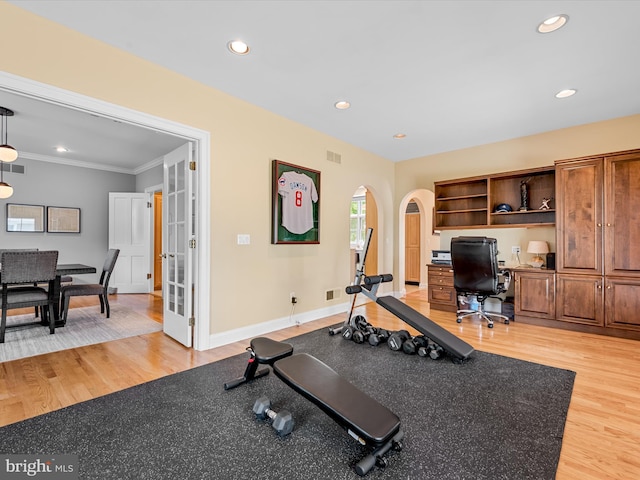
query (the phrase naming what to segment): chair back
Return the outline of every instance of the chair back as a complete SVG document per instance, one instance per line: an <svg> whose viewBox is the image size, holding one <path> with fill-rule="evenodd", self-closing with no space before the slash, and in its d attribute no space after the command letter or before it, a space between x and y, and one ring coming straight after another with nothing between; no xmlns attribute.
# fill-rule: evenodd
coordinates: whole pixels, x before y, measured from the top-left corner
<svg viewBox="0 0 640 480"><path fill-rule="evenodd" d="M108 287L109 280L115 266L120 250L118 249L109 249L103 268L99 283L106 288Z"/></svg>
<svg viewBox="0 0 640 480"><path fill-rule="evenodd" d="M502 291L499 286L499 270L497 256L497 242L495 238L479 237L456 237L451 239L451 257L454 274L454 288L459 292L484 294L489 295L496 295Z"/></svg>
<svg viewBox="0 0 640 480"><path fill-rule="evenodd" d="M0 258L2 284L13 284L47 282L54 280L56 275L58 251L14 251L3 251Z"/></svg>

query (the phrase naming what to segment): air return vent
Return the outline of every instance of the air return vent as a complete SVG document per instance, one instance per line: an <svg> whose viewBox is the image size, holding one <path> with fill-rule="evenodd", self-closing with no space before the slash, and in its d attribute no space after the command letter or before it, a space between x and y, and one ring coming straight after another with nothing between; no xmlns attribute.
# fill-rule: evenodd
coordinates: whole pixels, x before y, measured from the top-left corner
<svg viewBox="0 0 640 480"><path fill-rule="evenodd" d="M332 290L328 290L327 289L325 299L326 297L326 301L330 301L336 299L340 297L341 290L339 289L334 289Z"/></svg>
<svg viewBox="0 0 640 480"><path fill-rule="evenodd" d="M9 172L19 174L25 174L25 166L23 165L18 164L14 163L4 163L3 162L2 167L3 172Z"/></svg>
<svg viewBox="0 0 640 480"><path fill-rule="evenodd" d="M329 151L327 151L327 160L334 163L341 164L341 155L337 153Z"/></svg>

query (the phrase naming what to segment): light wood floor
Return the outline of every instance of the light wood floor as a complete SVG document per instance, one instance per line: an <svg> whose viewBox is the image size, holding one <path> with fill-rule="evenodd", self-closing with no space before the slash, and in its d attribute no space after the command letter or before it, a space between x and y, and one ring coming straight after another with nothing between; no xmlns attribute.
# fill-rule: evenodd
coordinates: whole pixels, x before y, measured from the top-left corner
<svg viewBox="0 0 640 480"><path fill-rule="evenodd" d="M455 323L455 314L437 311L430 312L425 290L412 289L405 301L480 350L575 371L577 375L567 420L557 480L640 479L640 342L516 323L508 325L498 324L492 330L468 318L461 324ZM127 339L9 362L0 363L0 426L15 422L177 372L244 352L247 345L245 341L202 352L186 349L160 332ZM114 297L113 303L124 304L160 321L161 315L161 299L150 295L121 295ZM272 338L281 340L344 321L342 314L273 333ZM371 305L359 309L372 324L392 329L406 328L404 324L377 306ZM509 398L501 398L497 391L495 399L509 409ZM327 341L344 341L327 335ZM85 306L78 301L74 306Z"/></svg>

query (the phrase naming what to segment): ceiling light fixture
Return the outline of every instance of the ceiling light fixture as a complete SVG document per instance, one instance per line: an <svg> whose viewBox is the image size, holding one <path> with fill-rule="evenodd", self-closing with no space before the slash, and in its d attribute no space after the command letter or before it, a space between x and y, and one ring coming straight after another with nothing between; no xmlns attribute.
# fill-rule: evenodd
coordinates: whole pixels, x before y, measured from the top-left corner
<svg viewBox="0 0 640 480"><path fill-rule="evenodd" d="M66 147L62 146L58 146L57 148L56 146L56 151L60 153L64 153L69 151L68 150Z"/></svg>
<svg viewBox="0 0 640 480"><path fill-rule="evenodd" d="M13 187L9 184L5 182L3 178L4 168L4 162L0 162L0 199L7 199L13 195Z"/></svg>
<svg viewBox="0 0 640 480"><path fill-rule="evenodd" d="M235 40L231 41L227 44L230 51L235 54L240 55L245 55L249 53L250 49L248 45L244 42L240 40Z"/></svg>
<svg viewBox="0 0 640 480"><path fill-rule="evenodd" d="M402 133L398 133L393 136L394 139L402 139L406 137L406 134Z"/></svg>
<svg viewBox="0 0 640 480"><path fill-rule="evenodd" d="M573 96L578 91L575 89L565 89L560 91L554 96L557 98L565 98Z"/></svg>
<svg viewBox="0 0 640 480"><path fill-rule="evenodd" d="M567 23L569 19L568 15L562 14L548 18L544 21L538 25L537 30L540 33L550 33L557 30L562 27Z"/></svg>
<svg viewBox="0 0 640 480"><path fill-rule="evenodd" d="M347 101L338 101L334 105L336 109L344 110L350 108L351 104Z"/></svg>
<svg viewBox="0 0 640 480"><path fill-rule="evenodd" d="M0 161L6 163L15 161L18 157L18 153L15 148L8 144L7 135L8 137L7 126L7 117L15 115L13 111L4 107L0 107L0 116L2 116L2 127L0 133L0 142L3 142L0 146Z"/></svg>

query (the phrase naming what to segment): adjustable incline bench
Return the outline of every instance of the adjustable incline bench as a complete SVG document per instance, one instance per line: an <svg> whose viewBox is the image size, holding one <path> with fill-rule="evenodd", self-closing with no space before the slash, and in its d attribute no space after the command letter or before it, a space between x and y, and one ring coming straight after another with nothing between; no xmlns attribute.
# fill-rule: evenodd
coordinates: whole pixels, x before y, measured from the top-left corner
<svg viewBox="0 0 640 480"><path fill-rule="evenodd" d="M373 229L368 228L363 251L364 256L358 267L353 284L345 288L346 293L354 296L349 314L343 325L329 330L330 335L339 333L348 326L359 328L352 321L352 316L357 294L361 293L369 298L443 348L455 361L462 362L474 351L473 347L464 341L422 314L391 295L378 297L377 290L381 283L393 281L393 276L388 274L369 276L364 276L364 265Z"/></svg>
<svg viewBox="0 0 640 480"><path fill-rule="evenodd" d="M311 355L303 353L293 355L293 347L289 344L272 340L264 337L252 339L248 349L250 356L244 376L223 385L226 391L254 379L269 374L269 367L258 370L258 364L270 365L276 375L287 385L317 406L341 426L354 438L363 445L371 447L371 452L355 465L355 471L362 477L375 466L383 467L387 466L387 459L383 457L390 449L401 450L404 435L400 427L400 420L395 414L342 377L327 365Z"/></svg>

